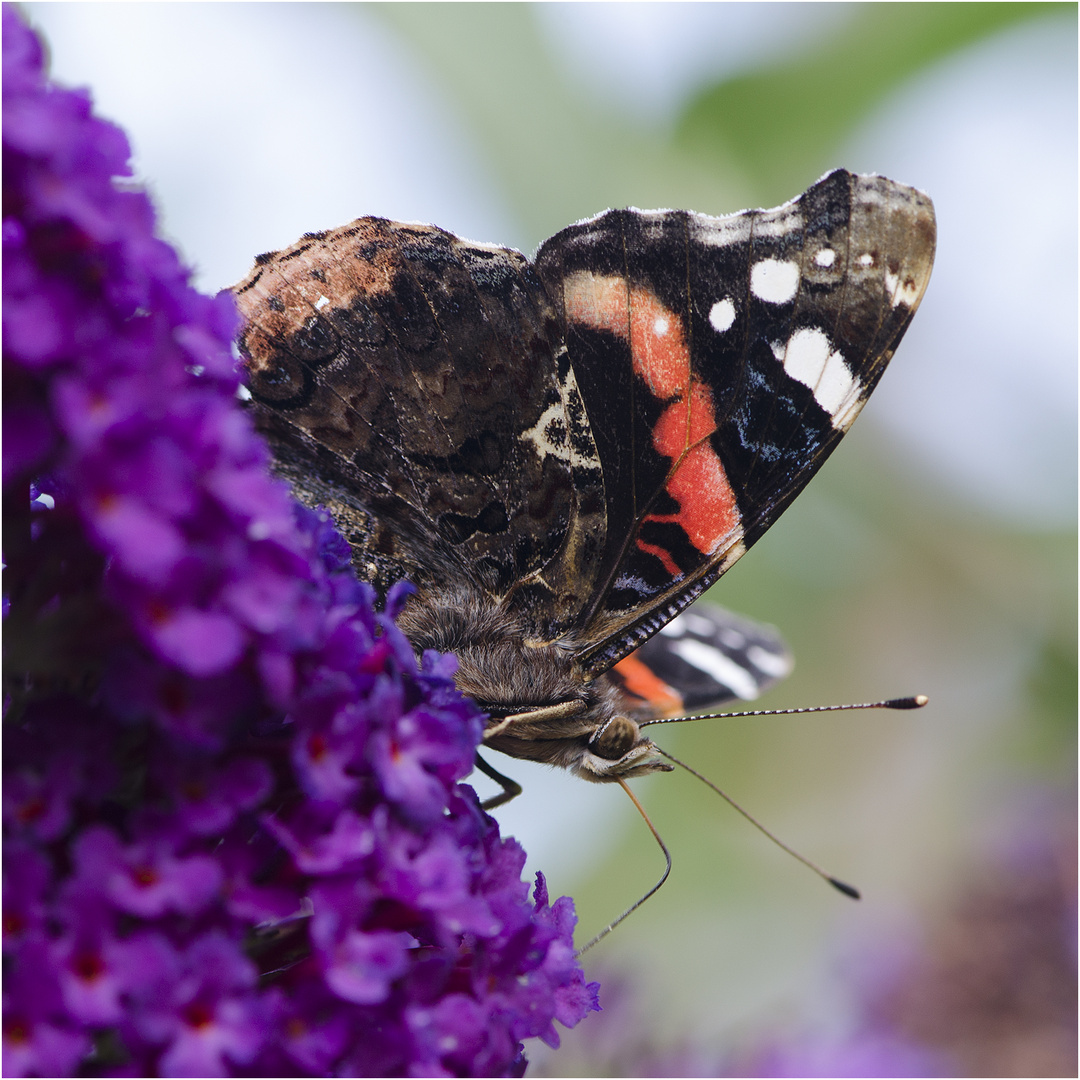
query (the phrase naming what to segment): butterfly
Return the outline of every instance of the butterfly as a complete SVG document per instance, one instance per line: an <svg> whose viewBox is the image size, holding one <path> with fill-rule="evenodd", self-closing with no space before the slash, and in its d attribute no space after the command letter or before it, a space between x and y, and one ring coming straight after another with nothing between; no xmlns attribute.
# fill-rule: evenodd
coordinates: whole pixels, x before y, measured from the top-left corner
<svg viewBox="0 0 1080 1080"><path fill-rule="evenodd" d="M456 684L488 714L484 745L512 756L561 766L590 781L606 782L671 768L641 727L648 718L744 690L750 696L791 663L776 634L726 614L693 613L673 622L769 528L835 448L878 382L924 294L934 258L935 218L928 196L890 180L836 170L780 208L716 217L682 210L610 210L567 227L543 243L531 261L515 250L461 239L436 227L366 217L263 256L233 292L246 324L240 340L256 422L300 501L326 508L352 548L355 570L383 593L401 578L417 586L398 621L418 652L430 648L457 655Z"/></svg>

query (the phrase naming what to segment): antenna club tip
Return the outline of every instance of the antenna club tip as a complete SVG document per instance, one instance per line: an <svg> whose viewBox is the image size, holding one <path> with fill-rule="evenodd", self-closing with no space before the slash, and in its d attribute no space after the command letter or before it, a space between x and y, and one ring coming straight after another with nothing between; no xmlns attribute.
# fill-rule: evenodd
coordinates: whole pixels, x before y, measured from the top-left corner
<svg viewBox="0 0 1080 1080"><path fill-rule="evenodd" d="M929 699L927 695L921 694L903 698L892 699L883 703L884 707L892 709L903 710L907 710L920 708L928 704Z"/></svg>
<svg viewBox="0 0 1080 1080"><path fill-rule="evenodd" d="M830 876L827 879L830 884L840 892L852 899L857 900L861 900L861 893L854 887L840 880Z"/></svg>

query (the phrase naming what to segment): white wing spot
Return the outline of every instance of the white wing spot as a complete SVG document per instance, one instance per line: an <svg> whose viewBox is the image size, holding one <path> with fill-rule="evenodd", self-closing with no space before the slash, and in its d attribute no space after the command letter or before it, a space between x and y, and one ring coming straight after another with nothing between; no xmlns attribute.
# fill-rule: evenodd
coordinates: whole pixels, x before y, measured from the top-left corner
<svg viewBox="0 0 1080 1080"><path fill-rule="evenodd" d="M684 622L687 631L693 633L706 637L711 636L714 632L716 628L712 620L698 613L689 611L682 614L680 617Z"/></svg>
<svg viewBox="0 0 1080 1080"><path fill-rule="evenodd" d="M796 262L765 259L754 265L751 271L751 291L760 299L770 303L779 304L788 302L795 296L799 282L799 270Z"/></svg>
<svg viewBox="0 0 1080 1080"><path fill-rule="evenodd" d="M321 310L331 302L329 298L324 295L321 295L314 305L316 310Z"/></svg>
<svg viewBox="0 0 1080 1080"><path fill-rule="evenodd" d="M858 261L861 266L868 267L874 265L874 258L872 254L868 253L865 253L859 257Z"/></svg>
<svg viewBox="0 0 1080 1080"><path fill-rule="evenodd" d="M653 325L653 331L656 336L662 336L666 334L670 328L670 324L668 319L662 316L655 318Z"/></svg>
<svg viewBox="0 0 1080 1080"><path fill-rule="evenodd" d="M728 687L740 698L751 700L759 696L760 690L757 680L751 673L715 648L693 639L683 639L673 644L670 650L692 665L712 676L718 682Z"/></svg>
<svg viewBox="0 0 1080 1080"><path fill-rule="evenodd" d="M733 325L736 313L733 302L727 297L713 304L709 316L709 322L717 332L723 332L727 330Z"/></svg>
<svg viewBox="0 0 1080 1080"><path fill-rule="evenodd" d="M890 303L893 308L902 303L908 307L913 307L919 301L919 286L913 279L910 283L902 283L899 276L886 270L885 277L886 291L890 297Z"/></svg>
<svg viewBox="0 0 1080 1080"><path fill-rule="evenodd" d="M794 667L790 654L770 652L759 645L751 645L747 650L747 658L755 667L766 675L775 678L780 678L789 674Z"/></svg>
<svg viewBox="0 0 1080 1080"><path fill-rule="evenodd" d="M533 427L524 431L519 435L519 439L530 443L541 458L551 456L572 464L572 456L566 429L566 413L561 403L549 405Z"/></svg>
<svg viewBox="0 0 1080 1080"><path fill-rule="evenodd" d="M821 329L804 327L793 334L786 344L772 343L772 349L777 359L783 363L785 371L789 376L812 390L816 401L833 418L834 427L847 419L845 413L853 396L858 397L859 383L848 367L841 353L831 349L829 338Z"/></svg>
<svg viewBox="0 0 1080 1080"><path fill-rule="evenodd" d="M748 241L751 235L751 217L745 214L724 218L719 218L692 212L689 216L690 233L693 240L710 247L722 247Z"/></svg>
<svg viewBox="0 0 1080 1080"><path fill-rule="evenodd" d="M828 268L834 264L836 255L834 249L822 248L816 253L814 261L819 267Z"/></svg>
<svg viewBox="0 0 1080 1080"><path fill-rule="evenodd" d="M861 410L863 404L863 400L858 392L854 392L849 398L834 414L832 420L832 427L845 434Z"/></svg>

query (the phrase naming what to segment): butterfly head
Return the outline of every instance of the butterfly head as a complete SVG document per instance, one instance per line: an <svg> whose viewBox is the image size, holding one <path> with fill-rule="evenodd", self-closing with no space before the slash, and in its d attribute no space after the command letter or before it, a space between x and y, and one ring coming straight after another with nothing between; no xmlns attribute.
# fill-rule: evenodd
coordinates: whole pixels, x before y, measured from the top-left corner
<svg viewBox="0 0 1080 1080"><path fill-rule="evenodd" d="M490 719L484 737L484 745L511 756L556 765L592 782L614 782L656 771L671 771L673 767L663 760L655 744L641 733L639 725L632 719L610 708L607 701L587 703L579 697Z"/></svg>
<svg viewBox="0 0 1080 1080"><path fill-rule="evenodd" d="M596 782L615 781L658 771L671 771L672 767L663 760L654 744L642 734L637 723L624 715L615 715L600 725L587 740L577 763L571 769L582 778Z"/></svg>

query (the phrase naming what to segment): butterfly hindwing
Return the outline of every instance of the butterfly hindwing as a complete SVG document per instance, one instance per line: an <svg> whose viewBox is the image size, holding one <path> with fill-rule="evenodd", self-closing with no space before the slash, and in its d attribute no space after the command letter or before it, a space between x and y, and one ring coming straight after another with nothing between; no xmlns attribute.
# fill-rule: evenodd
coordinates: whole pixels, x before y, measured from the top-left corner
<svg viewBox="0 0 1080 1080"><path fill-rule="evenodd" d="M364 218L343 228L307 236L288 250L266 256L234 291L247 323L241 342L259 425L272 441L277 467L306 501L327 506L351 543L359 573L384 589L402 576L435 589L462 578L496 599L516 591L524 608L540 574L563 554L571 537L583 563L605 538L600 468L585 415L562 349L562 328L530 263L514 250L465 242L439 229ZM541 587L542 598L552 612L574 603Z"/></svg>
<svg viewBox="0 0 1080 1080"><path fill-rule="evenodd" d="M675 617L655 635L609 670L606 677L619 685L627 714L641 720L687 715L735 699L752 700L789 673L794 665L791 654L777 630L704 602Z"/></svg>

